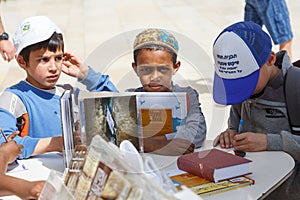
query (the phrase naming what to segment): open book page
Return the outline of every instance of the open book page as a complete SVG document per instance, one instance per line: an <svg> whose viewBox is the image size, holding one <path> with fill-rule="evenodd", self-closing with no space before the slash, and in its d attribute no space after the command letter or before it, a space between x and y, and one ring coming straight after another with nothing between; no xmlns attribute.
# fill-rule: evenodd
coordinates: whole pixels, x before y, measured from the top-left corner
<svg viewBox="0 0 300 200"><path fill-rule="evenodd" d="M79 101L80 103L80 110L81 134L84 139L86 145L90 144L92 139L95 135L99 135L118 146L124 140L128 140L132 142L138 149L139 147L137 123L137 110L135 98L135 95L128 93L115 93L99 92L97 93L80 93Z"/></svg>

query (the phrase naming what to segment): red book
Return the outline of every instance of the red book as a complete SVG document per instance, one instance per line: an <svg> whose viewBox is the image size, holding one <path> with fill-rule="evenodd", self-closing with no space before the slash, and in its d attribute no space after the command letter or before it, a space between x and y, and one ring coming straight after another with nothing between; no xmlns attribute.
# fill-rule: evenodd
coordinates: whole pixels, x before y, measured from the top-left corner
<svg viewBox="0 0 300 200"><path fill-rule="evenodd" d="M251 174L250 169L250 164L251 160L241 157L235 155L221 150L215 149L209 149L211 150L206 150L192 153L183 155L178 157L177 164L178 168L182 170L198 176L207 179L207 180L217 182L223 180L245 175Z"/></svg>

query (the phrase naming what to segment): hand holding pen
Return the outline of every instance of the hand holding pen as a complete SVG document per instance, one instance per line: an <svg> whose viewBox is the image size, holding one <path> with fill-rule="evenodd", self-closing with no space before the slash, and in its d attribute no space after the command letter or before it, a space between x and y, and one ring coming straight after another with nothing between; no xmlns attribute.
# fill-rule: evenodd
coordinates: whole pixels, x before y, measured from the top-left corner
<svg viewBox="0 0 300 200"><path fill-rule="evenodd" d="M11 162L15 161L17 165L18 163L16 159L22 153L23 145L19 145L12 139L20 133L17 131L13 133L7 137L5 135L2 129L0 127L0 132L1 132L3 139L4 137L5 142L1 144L0 149L1 152L4 152L4 155L8 156L8 163L13 163Z"/></svg>
<svg viewBox="0 0 300 200"><path fill-rule="evenodd" d="M244 151L238 150L235 149L234 151L235 155L242 157L244 157L246 154ZM239 124L238 130L238 134L240 134L242 129L243 121L244 120L240 119Z"/></svg>

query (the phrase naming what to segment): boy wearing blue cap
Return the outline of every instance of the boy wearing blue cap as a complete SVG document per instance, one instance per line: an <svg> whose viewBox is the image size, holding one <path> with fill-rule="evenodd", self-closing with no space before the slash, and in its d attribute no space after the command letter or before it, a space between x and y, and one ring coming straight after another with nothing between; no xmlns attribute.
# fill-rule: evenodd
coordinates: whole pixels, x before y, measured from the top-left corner
<svg viewBox="0 0 300 200"><path fill-rule="evenodd" d="M144 148L145 152L153 152L166 155L178 155L193 152L195 147L197 148L201 147L206 136L206 126L205 119L201 110L197 91L190 87L181 87L177 84L173 84L172 78L179 69L181 63L177 59L178 49L179 49L177 40L173 35L165 30L161 29L150 28L143 31L136 36L134 43L134 61L132 65L133 68L140 80L142 87L130 90L128 91L141 92L185 92L189 94L190 106L187 114L186 125L181 129L174 133L162 136L159 136L144 138Z"/></svg>
<svg viewBox="0 0 300 200"><path fill-rule="evenodd" d="M117 91L114 85L110 82L109 77L95 72L76 57L69 53L64 52L64 44L62 32L50 19L44 16L35 16L25 19L17 29L13 39L17 54L16 59L20 67L26 71L26 79L6 89L0 96L0 126L7 136L19 129L20 134L13 139L18 143L24 146L21 156L18 158L27 158L33 155L54 151L62 151L63 144L62 135L62 129L60 111L60 98L65 88L57 85L56 84L62 72L74 77L78 77L78 81L86 85L89 91ZM0 143L5 140L0 136Z"/></svg>
<svg viewBox="0 0 300 200"><path fill-rule="evenodd" d="M213 97L216 103L227 105L231 105L230 114L228 122L228 129L217 136L213 143L215 147L218 143L223 148L229 148L233 147L238 150L245 151L275 151L280 150L289 153L296 161L300 161L300 136L291 131L286 104L286 99L284 87L288 70L293 67L288 56L286 51L279 51L276 55L272 50L272 45L270 37L263 31L261 27L253 22L238 22L228 27L222 31L216 39L213 45L213 53L215 65L215 72L213 88ZM241 119L243 121L242 126L239 127ZM298 174L297 169L293 176ZM299 91L299 88L292 89Z"/></svg>

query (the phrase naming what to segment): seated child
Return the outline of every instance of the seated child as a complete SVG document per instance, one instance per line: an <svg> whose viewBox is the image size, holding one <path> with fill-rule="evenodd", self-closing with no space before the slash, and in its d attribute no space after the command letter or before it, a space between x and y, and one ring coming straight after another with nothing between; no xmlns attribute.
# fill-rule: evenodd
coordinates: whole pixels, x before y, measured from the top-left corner
<svg viewBox="0 0 300 200"><path fill-rule="evenodd" d="M91 91L117 91L114 85L110 82L109 77L95 72L76 57L69 53L64 52L64 42L61 30L48 18L44 16L36 16L25 19L17 29L14 36L13 40L16 50L16 59L20 67L26 71L26 80L22 80L18 83L6 89L0 96L0 126L7 136L19 129L20 134L14 138L17 144L22 144L24 148L19 158L27 158L33 155L54 151L62 151L63 146L62 133L62 128L60 114L60 98L65 88L56 85L62 71L70 76L77 77L80 82L86 85L87 89ZM0 136L0 145L4 140Z"/></svg>
<svg viewBox="0 0 300 200"><path fill-rule="evenodd" d="M145 152L153 152L168 155L178 155L193 152L195 147L197 148L201 146L206 137L206 126L205 119L201 110L197 91L190 87L182 87L172 82L172 76L179 70L181 63L177 61L178 47L178 43L175 37L164 29L147 29L137 35L134 44L134 61L132 65L133 68L140 80L142 87L127 90L133 92L186 92L189 94L190 102L190 107L187 114L186 125L175 133L173 138L168 138L165 136L158 136L146 138L144 141L144 148Z"/></svg>

